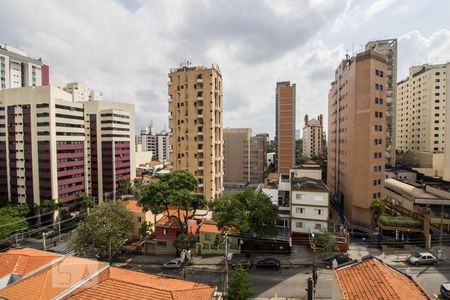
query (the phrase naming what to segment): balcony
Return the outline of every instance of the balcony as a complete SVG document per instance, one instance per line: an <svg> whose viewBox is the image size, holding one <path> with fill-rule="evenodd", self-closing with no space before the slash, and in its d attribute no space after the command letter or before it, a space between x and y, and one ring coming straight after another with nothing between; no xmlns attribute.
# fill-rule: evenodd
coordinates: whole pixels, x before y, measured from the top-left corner
<svg viewBox="0 0 450 300"><path fill-rule="evenodd" d="M216 140L215 143L217 145L223 144L225 142L222 140Z"/></svg>
<svg viewBox="0 0 450 300"><path fill-rule="evenodd" d="M197 149L197 153L204 153L204 150L202 149Z"/></svg>
<svg viewBox="0 0 450 300"><path fill-rule="evenodd" d="M203 166L199 166L198 165L197 170L201 171L199 170L204 170L204 167Z"/></svg>
<svg viewBox="0 0 450 300"><path fill-rule="evenodd" d="M203 101L203 96L197 96L197 101Z"/></svg>
<svg viewBox="0 0 450 300"><path fill-rule="evenodd" d="M221 112L224 110L220 107L215 107L215 110Z"/></svg>
<svg viewBox="0 0 450 300"><path fill-rule="evenodd" d="M204 184L203 183L199 183L198 186L199 188L203 188L204 186Z"/></svg>
<svg viewBox="0 0 450 300"><path fill-rule="evenodd" d="M168 86L171 86L172 84L172 82L168 82Z"/></svg>
<svg viewBox="0 0 450 300"><path fill-rule="evenodd" d="M204 134L204 132L200 131L198 131L197 134L199 136L203 136Z"/></svg>
<svg viewBox="0 0 450 300"><path fill-rule="evenodd" d="M201 118L202 119L203 118L203 114L197 114L197 118Z"/></svg>
<svg viewBox="0 0 450 300"><path fill-rule="evenodd" d="M172 114L171 116L170 114L168 117L169 120L172 120L173 118Z"/></svg>
<svg viewBox="0 0 450 300"><path fill-rule="evenodd" d="M197 78L197 81L195 82L199 83L203 83L203 79L201 78Z"/></svg>
<svg viewBox="0 0 450 300"><path fill-rule="evenodd" d="M172 98L169 98L168 101L170 103L174 102L173 101Z"/></svg>

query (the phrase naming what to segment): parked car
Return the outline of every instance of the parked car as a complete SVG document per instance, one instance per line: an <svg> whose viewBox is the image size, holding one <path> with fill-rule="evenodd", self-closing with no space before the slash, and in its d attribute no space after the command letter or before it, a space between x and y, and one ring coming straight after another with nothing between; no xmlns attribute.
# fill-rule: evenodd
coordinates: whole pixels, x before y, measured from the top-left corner
<svg viewBox="0 0 450 300"><path fill-rule="evenodd" d="M436 257L432 254L427 252L421 252L409 257L408 260L409 263L416 265L427 265L436 264L438 261Z"/></svg>
<svg viewBox="0 0 450 300"><path fill-rule="evenodd" d="M242 259L238 262L233 264L232 267L234 270L238 264L242 265L242 266L244 270L248 270L252 268L253 262L249 259Z"/></svg>
<svg viewBox="0 0 450 300"><path fill-rule="evenodd" d="M181 266L181 259L177 258L175 259L173 259L163 264L163 268L170 269L179 269Z"/></svg>
<svg viewBox="0 0 450 300"><path fill-rule="evenodd" d="M267 258L267 259L260 260L256 265L257 268L274 269L280 269L281 266L280 261L276 260L278 259Z"/></svg>
<svg viewBox="0 0 450 300"><path fill-rule="evenodd" d="M444 282L446 283L442 283L440 288L440 292L443 299L450 299L450 282Z"/></svg>
<svg viewBox="0 0 450 300"><path fill-rule="evenodd" d="M328 267L332 267L333 263L333 262L335 259L338 265L348 262L353 260L346 254L339 254L337 255L331 256L324 259L324 261Z"/></svg>

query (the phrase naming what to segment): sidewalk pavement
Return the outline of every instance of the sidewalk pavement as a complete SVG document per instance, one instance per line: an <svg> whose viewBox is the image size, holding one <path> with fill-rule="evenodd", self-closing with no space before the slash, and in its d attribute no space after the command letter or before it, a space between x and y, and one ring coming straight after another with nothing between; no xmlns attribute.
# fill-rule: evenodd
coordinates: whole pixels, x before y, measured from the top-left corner
<svg viewBox="0 0 450 300"><path fill-rule="evenodd" d="M378 258L382 260L388 264L397 264L402 262L406 262L410 256L416 253L421 252L429 252L433 254L438 258L438 248L439 247L435 246L428 250L421 247L414 246L410 245L405 245L405 248L394 251L387 253L382 252L382 250L378 248L373 248L362 245L354 244L350 244L348 252L349 256L354 259L359 259L365 256L370 255ZM445 261L450 261L450 246L443 246L441 259Z"/></svg>

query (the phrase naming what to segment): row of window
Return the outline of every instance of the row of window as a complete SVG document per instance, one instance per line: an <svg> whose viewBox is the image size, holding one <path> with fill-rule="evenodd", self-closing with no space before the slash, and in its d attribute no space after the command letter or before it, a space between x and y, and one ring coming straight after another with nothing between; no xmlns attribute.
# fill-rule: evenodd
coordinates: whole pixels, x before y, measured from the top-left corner
<svg viewBox="0 0 450 300"><path fill-rule="evenodd" d="M304 225L305 225L304 222L295 222L295 227L300 229L305 228ZM317 222L314 226L314 229L317 230L321 230L322 228L322 224L318 223Z"/></svg>

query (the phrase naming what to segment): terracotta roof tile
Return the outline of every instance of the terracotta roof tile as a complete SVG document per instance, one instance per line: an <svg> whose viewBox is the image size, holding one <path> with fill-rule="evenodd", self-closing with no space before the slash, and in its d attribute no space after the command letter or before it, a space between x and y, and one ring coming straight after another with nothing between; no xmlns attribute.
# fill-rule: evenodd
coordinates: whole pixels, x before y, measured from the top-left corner
<svg viewBox="0 0 450 300"><path fill-rule="evenodd" d="M80 287L80 292L75 291L72 295L67 298L77 300L90 299L94 300L99 299L154 299L158 300L173 299L177 300L192 299L206 300L211 298L216 288L211 286L194 282L169 278L161 276L148 274L112 267L107 270L108 274L107 278L96 285L86 289Z"/></svg>
<svg viewBox="0 0 450 300"><path fill-rule="evenodd" d="M376 259L373 258L353 265L343 267L335 271L336 276L342 295L342 299L389 300L432 299L421 286L412 279L392 268L385 265Z"/></svg>
<svg viewBox="0 0 450 300"><path fill-rule="evenodd" d="M61 257L60 255L52 253L40 251L29 249L14 249L0 254L0 277L4 276L11 273L22 276Z"/></svg>
<svg viewBox="0 0 450 300"><path fill-rule="evenodd" d="M205 224L202 224L199 230L200 232L215 233L221 233L221 232L217 226L218 225L213 224L209 224L203 223Z"/></svg>
<svg viewBox="0 0 450 300"><path fill-rule="evenodd" d="M126 204L126 208L128 211L137 212L141 212L143 211L143 207L139 206L137 200L135 200L131 199L133 200L128 200Z"/></svg>
<svg viewBox="0 0 450 300"><path fill-rule="evenodd" d="M68 256L61 261L32 275L14 283L1 290L0 291L0 297L2 297L10 300L19 299L51 299L57 296L87 276L95 272L106 264L97 261Z"/></svg>

